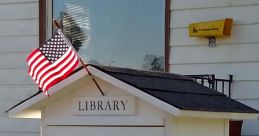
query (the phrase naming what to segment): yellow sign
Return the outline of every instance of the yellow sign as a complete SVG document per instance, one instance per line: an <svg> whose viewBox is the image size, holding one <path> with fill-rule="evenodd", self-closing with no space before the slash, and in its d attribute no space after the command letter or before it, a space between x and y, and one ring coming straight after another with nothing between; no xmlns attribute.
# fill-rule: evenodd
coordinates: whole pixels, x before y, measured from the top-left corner
<svg viewBox="0 0 259 136"><path fill-rule="evenodd" d="M226 19L211 21L206 22L192 23L189 26L189 36L192 37L206 37L223 36L230 36L231 32L231 30L233 19L229 18L226 18Z"/></svg>

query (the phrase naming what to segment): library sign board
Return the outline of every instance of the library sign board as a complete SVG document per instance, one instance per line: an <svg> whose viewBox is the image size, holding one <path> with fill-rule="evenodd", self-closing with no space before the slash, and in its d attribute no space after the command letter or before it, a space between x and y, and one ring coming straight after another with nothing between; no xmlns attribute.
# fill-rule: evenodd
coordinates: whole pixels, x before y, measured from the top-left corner
<svg viewBox="0 0 259 136"><path fill-rule="evenodd" d="M131 115L135 114L135 97L131 96L102 96L98 97L85 97L75 98L72 103L73 103L72 106L73 114L76 115Z"/></svg>

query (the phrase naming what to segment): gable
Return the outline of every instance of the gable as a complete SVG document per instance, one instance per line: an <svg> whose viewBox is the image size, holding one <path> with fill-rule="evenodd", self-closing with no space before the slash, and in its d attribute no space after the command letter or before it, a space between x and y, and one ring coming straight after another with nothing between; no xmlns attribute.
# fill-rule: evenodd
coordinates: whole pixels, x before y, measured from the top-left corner
<svg viewBox="0 0 259 136"><path fill-rule="evenodd" d="M61 90L67 92L65 96L60 98L54 102L45 106L41 111L45 111L42 113L45 118L45 122L48 125L105 125L103 124L110 125L153 125L164 126L164 118L168 116L169 114L154 106L140 99L139 98L128 93L126 91L112 85L100 79L96 78L96 80L102 89L106 96L102 96L93 82L86 77L80 79L75 83ZM126 114L110 114L106 115L104 110L101 114L96 114L94 113L90 115L84 114L79 115L74 112L74 108L73 101L82 98L89 98L102 100L108 97L116 98L125 97L129 97L134 98L135 103L134 108L134 113Z"/></svg>

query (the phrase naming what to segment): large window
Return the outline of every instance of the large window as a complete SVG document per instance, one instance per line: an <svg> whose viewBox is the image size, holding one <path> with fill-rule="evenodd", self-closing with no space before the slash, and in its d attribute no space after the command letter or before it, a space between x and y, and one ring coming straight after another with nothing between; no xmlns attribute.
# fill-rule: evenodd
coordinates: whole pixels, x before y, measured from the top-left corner
<svg viewBox="0 0 259 136"><path fill-rule="evenodd" d="M164 71L164 53L165 43L164 39L165 35L165 0L53 0L52 4L53 6L53 17L61 22L62 29L67 36L78 51L82 58L89 63L139 69L160 71Z"/></svg>

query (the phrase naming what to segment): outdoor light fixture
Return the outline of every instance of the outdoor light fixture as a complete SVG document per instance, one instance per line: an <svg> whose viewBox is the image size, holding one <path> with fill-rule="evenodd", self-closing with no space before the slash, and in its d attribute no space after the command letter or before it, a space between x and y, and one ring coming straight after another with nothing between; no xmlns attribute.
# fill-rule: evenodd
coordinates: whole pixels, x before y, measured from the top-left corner
<svg viewBox="0 0 259 136"><path fill-rule="evenodd" d="M228 18L224 19L218 20L203 22L193 23L189 24L189 36L192 37L205 37L209 39L208 47L215 47L216 45L216 39L215 37L225 36L229 36L231 35L231 31L233 20L232 18Z"/></svg>

